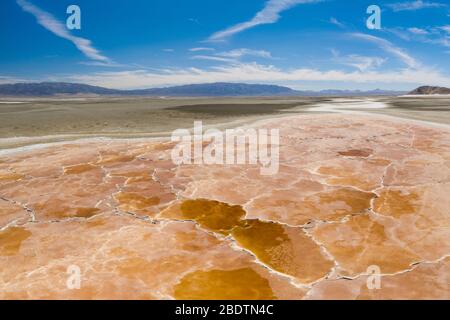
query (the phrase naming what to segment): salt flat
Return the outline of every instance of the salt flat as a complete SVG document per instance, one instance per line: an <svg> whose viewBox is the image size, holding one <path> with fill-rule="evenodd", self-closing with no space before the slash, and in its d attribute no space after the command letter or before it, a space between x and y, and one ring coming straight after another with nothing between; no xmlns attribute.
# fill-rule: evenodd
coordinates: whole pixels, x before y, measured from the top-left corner
<svg viewBox="0 0 450 320"><path fill-rule="evenodd" d="M10 104L11 98L0 105L0 149L4 149L49 142L68 141L81 138L103 137L120 138L154 137L169 136L173 130L180 128L190 128L195 120L202 120L204 124L220 128L233 127L260 119L267 119L311 112L324 113L330 112L329 108L342 112L353 113L357 112L380 113L410 119L429 121L436 123L450 124L450 98L437 96L424 98L406 97L325 97L223 98L107 98L46 98L22 99L20 104Z"/></svg>
<svg viewBox="0 0 450 320"><path fill-rule="evenodd" d="M250 165L174 165L169 156L174 144L166 141L121 139L70 141L15 153L2 154L0 160L0 298L95 299L133 298L140 299L448 299L450 267L450 131L443 127L374 114L317 113L306 112L255 122L253 127L280 128L280 169L277 175L261 176L258 167ZM74 265L81 270L81 289L71 291L67 286L67 268ZM368 268L375 265L381 271L381 289L371 290L367 287Z"/></svg>

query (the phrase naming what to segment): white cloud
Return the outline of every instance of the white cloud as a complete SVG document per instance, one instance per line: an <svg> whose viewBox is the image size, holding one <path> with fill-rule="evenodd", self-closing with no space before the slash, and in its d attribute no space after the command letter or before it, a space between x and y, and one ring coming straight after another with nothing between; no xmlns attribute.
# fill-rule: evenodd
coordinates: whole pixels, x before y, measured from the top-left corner
<svg viewBox="0 0 450 320"><path fill-rule="evenodd" d="M189 51L192 52L207 51L215 51L215 49L214 48L206 47L196 47L194 48L190 48Z"/></svg>
<svg viewBox="0 0 450 320"><path fill-rule="evenodd" d="M438 27L428 27L427 29L411 28L405 29L400 27L388 29L384 29L407 41L415 41L423 43L432 44L446 47L450 47L450 26L442 26Z"/></svg>
<svg viewBox="0 0 450 320"><path fill-rule="evenodd" d="M316 83L318 87L330 86L331 82L351 88L360 84L368 85L373 84L379 86L383 84L393 88L402 85L414 86L428 84L447 86L450 84L450 77L435 69L424 67L405 51L384 39L361 33L354 33L350 36L374 43L382 50L391 54L398 58L406 64L405 68L386 71L375 69L385 62L384 58L357 55L355 54L341 57L336 50L332 50L335 62L355 67L355 71L345 71L336 69L324 70L309 68L281 69L271 65L260 64L255 62L245 63L238 59L245 55L271 57L269 52L262 50L254 50L242 48L210 55L198 55L191 58L196 59L204 59L222 62L224 64L208 68L182 68L151 71L141 70L114 72L102 72L85 75L75 75L62 80L86 83L105 87L126 89L139 88L145 88L198 83L229 82L268 83L301 87L302 83L309 82Z"/></svg>
<svg viewBox="0 0 450 320"><path fill-rule="evenodd" d="M175 50L171 48L166 48L162 50L165 52L174 52Z"/></svg>
<svg viewBox="0 0 450 320"><path fill-rule="evenodd" d="M223 62L227 62L232 63L236 62L236 59L232 59L218 56L204 55L194 55L196 56L192 56L191 59L202 60L206 60Z"/></svg>
<svg viewBox="0 0 450 320"><path fill-rule="evenodd" d="M225 52L218 53L217 55L225 57L236 58L240 58L244 56L252 56L266 58L272 58L272 56L270 52L263 50L255 50L244 48L239 48L241 49L236 49Z"/></svg>
<svg viewBox="0 0 450 320"><path fill-rule="evenodd" d="M235 34L256 26L264 24L269 24L277 22L279 20L281 12L291 8L299 4L320 2L322 0L268 0L265 5L265 7L254 16L251 20L237 24L226 29L221 31L217 32L210 36L209 41L220 41L231 36Z"/></svg>
<svg viewBox="0 0 450 320"><path fill-rule="evenodd" d="M335 25L341 28L345 28L345 25L336 19L337 18L331 17L329 21L330 23Z"/></svg>
<svg viewBox="0 0 450 320"><path fill-rule="evenodd" d="M409 84L413 85L428 84L448 86L450 82L450 78L433 69L403 69L386 72L372 71L360 72L362 71L347 72L339 70L332 70L324 71L315 69L305 68L282 70L271 65L263 65L255 63L236 63L238 64L219 66L208 69L193 68L162 70L158 72L142 70L115 72L106 72L84 75L76 75L63 79L64 81L80 82L112 88L120 88L124 89L156 87L197 83L232 82L264 83L298 85L306 81L329 84L330 82L343 83L349 87L353 84L369 83L384 83L391 87L395 84Z"/></svg>
<svg viewBox="0 0 450 320"><path fill-rule="evenodd" d="M212 55L196 55L191 57L191 59L209 60L214 61L218 61L232 63L238 63L241 58L247 56L257 57L269 59L273 58L270 52L263 50L256 50L245 48L240 48L238 49L234 49L229 51L221 52L216 53Z"/></svg>
<svg viewBox="0 0 450 320"><path fill-rule="evenodd" d="M410 68L419 68L421 64L417 61L405 51L401 48L397 47L389 41L378 37L366 34L360 33L352 33L351 36L372 42L376 44L383 50L394 55L406 64Z"/></svg>
<svg viewBox="0 0 450 320"><path fill-rule="evenodd" d="M80 61L79 63L80 65L95 66L104 67L115 68L119 68L132 67L136 65L131 64L122 64L111 61L104 62L102 61L90 60L88 61Z"/></svg>
<svg viewBox="0 0 450 320"><path fill-rule="evenodd" d="M369 71L367 70L372 70L382 65L386 60L380 57L363 56L355 54L351 54L346 56L340 56L336 50L332 50L333 58L334 61L340 64L347 65L355 68L362 72Z"/></svg>
<svg viewBox="0 0 450 320"><path fill-rule="evenodd" d="M29 80L16 77L4 76L0 76L0 84L9 84L13 83L28 82L34 82Z"/></svg>
<svg viewBox="0 0 450 320"><path fill-rule="evenodd" d="M440 29L444 31L450 35L450 25L445 25L447 26L443 26L439 27Z"/></svg>
<svg viewBox="0 0 450 320"><path fill-rule="evenodd" d="M392 10L397 12L400 11L411 11L423 9L428 8L434 8L445 7L446 5L441 3L433 2L429 2L421 0L417 0L415 1L403 2L388 4L387 6L391 8Z"/></svg>
<svg viewBox="0 0 450 320"><path fill-rule="evenodd" d="M447 47L450 47L450 37L444 37L442 38L435 39L433 40L429 40L430 43L432 43Z"/></svg>
<svg viewBox="0 0 450 320"><path fill-rule="evenodd" d="M199 24L199 23L198 19L194 18L190 18L187 20L193 23L198 24Z"/></svg>
<svg viewBox="0 0 450 320"><path fill-rule="evenodd" d="M396 27L392 28L385 28L382 30L391 33L405 41L410 41L412 36L411 32L408 31L401 27Z"/></svg>
<svg viewBox="0 0 450 320"><path fill-rule="evenodd" d="M374 57L355 55L349 55L348 57L348 61L344 63L357 68L361 71L364 72L364 71L379 67L380 66L385 62L385 59L378 57Z"/></svg>
<svg viewBox="0 0 450 320"><path fill-rule="evenodd" d="M97 49L93 47L91 41L87 39L75 36L74 36L67 30L65 25L59 21L52 15L29 2L25 0L17 0L17 4L25 11L31 14L36 18L38 23L45 28L54 34L60 37L70 41L86 56L90 59L100 61L107 62L111 61L107 57L101 54Z"/></svg>
<svg viewBox="0 0 450 320"><path fill-rule="evenodd" d="M413 28L408 28L408 31L414 34L421 35L426 35L430 33L426 30L420 28L412 27Z"/></svg>

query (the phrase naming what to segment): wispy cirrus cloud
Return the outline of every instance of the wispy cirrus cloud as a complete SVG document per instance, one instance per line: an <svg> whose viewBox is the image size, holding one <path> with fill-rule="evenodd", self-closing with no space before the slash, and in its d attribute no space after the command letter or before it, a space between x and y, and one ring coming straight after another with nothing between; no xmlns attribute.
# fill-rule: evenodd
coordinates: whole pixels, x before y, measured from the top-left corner
<svg viewBox="0 0 450 320"><path fill-rule="evenodd" d="M400 11L412 11L429 8L433 8L446 7L447 5L442 3L434 2L430 2L421 0L417 0L415 1L401 2L389 4L387 6L391 8L392 10L397 12Z"/></svg>
<svg viewBox="0 0 450 320"><path fill-rule="evenodd" d="M258 58L273 59L272 55L269 51L263 50L257 50L245 48L240 48L238 49L234 49L229 51L219 52L213 54L207 55L196 55L191 57L191 59L196 59L216 61L232 63L237 63L242 58L246 56L256 57Z"/></svg>
<svg viewBox="0 0 450 320"><path fill-rule="evenodd" d="M416 69L421 66L419 62L410 55L404 50L396 46L388 40L374 36L362 33L353 33L349 35L353 36L351 37L362 39L376 44L383 50L395 56L408 66L410 68Z"/></svg>
<svg viewBox="0 0 450 320"><path fill-rule="evenodd" d="M444 31L449 35L450 35L450 25L447 25L439 27L439 29L443 30Z"/></svg>
<svg viewBox="0 0 450 320"><path fill-rule="evenodd" d="M9 84L13 83L28 82L34 82L29 80L17 77L5 76L1 76L0 74L0 84Z"/></svg>
<svg viewBox="0 0 450 320"><path fill-rule="evenodd" d="M421 35L426 35L430 33L426 30L421 28L411 27L413 28L408 28L408 31L414 34Z"/></svg>
<svg viewBox="0 0 450 320"><path fill-rule="evenodd" d="M329 21L332 24L337 26L341 28L345 28L345 25L334 17L331 17Z"/></svg>
<svg viewBox="0 0 450 320"><path fill-rule="evenodd" d="M237 61L236 59L221 57L222 56L206 55L195 55L191 57L191 59L200 60L206 60L222 62L226 62L233 63Z"/></svg>
<svg viewBox="0 0 450 320"><path fill-rule="evenodd" d="M207 51L215 51L215 49L214 48L206 47L193 47L195 48L190 48L189 51L192 52Z"/></svg>
<svg viewBox="0 0 450 320"><path fill-rule="evenodd" d="M356 54L352 54L344 56L341 56L337 50L332 49L331 51L333 56L333 61L334 61L340 64L350 66L356 68L360 71L363 72L367 71L372 70L382 65L386 60L386 59L380 57L368 56L364 56Z"/></svg>
<svg viewBox="0 0 450 320"><path fill-rule="evenodd" d="M70 41L87 57L93 60L101 61L105 64L112 61L109 58L101 54L97 49L92 46L92 42L90 40L72 35L67 29L65 25L59 21L51 14L41 9L28 1L24 0L17 0L17 4L26 12L32 14L40 25L57 36Z"/></svg>
<svg viewBox="0 0 450 320"><path fill-rule="evenodd" d="M218 53L217 55L225 57L235 58L239 58L245 56L250 56L266 58L272 58L272 57L271 53L265 50L256 50L245 48L240 48L238 49L234 49L229 51Z"/></svg>
<svg viewBox="0 0 450 320"><path fill-rule="evenodd" d="M414 41L428 44L432 44L446 47L450 47L450 25L445 25L443 26L439 26L423 28L415 28L417 27L407 28L397 27L395 28L385 29L385 31L389 32L399 37L404 40L409 41Z"/></svg>
<svg viewBox="0 0 450 320"><path fill-rule="evenodd" d="M356 68L362 72L376 68L382 65L386 60L386 59L379 57L364 56L353 54L348 56L341 62L344 64L355 67Z"/></svg>
<svg viewBox="0 0 450 320"><path fill-rule="evenodd" d="M270 0L266 2L265 7L254 16L251 20L237 24L226 29L215 33L209 37L208 41L220 41L225 39L245 30L264 24L269 24L277 22L280 18L280 13L293 7L299 4L314 3L322 1L323 0Z"/></svg>

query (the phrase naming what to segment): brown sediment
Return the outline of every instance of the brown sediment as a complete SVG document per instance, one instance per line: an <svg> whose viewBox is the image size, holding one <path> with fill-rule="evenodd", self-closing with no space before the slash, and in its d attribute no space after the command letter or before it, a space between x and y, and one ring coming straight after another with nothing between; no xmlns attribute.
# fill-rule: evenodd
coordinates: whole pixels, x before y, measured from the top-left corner
<svg viewBox="0 0 450 320"><path fill-rule="evenodd" d="M417 193L399 190L392 190L388 189L382 191L379 198L375 200L374 205L374 210L381 214L387 214L395 217L399 217L406 214L412 214L416 212L418 207L420 207L420 199Z"/></svg>
<svg viewBox="0 0 450 320"><path fill-rule="evenodd" d="M182 216L185 219L194 220L197 222L203 227L213 231L222 233L229 234L232 229L242 223L241 219L245 216L245 212L241 206L235 205L231 205L221 202L204 199L198 199L194 200L187 200L182 203L180 207Z"/></svg>
<svg viewBox="0 0 450 320"><path fill-rule="evenodd" d="M110 155L106 155L101 158L102 159L97 162L98 165L110 165L119 164L127 162L129 162L135 159L135 157L130 155L124 154L112 154Z"/></svg>
<svg viewBox="0 0 450 320"><path fill-rule="evenodd" d="M11 172L7 173L0 173L0 182L9 182L16 181L20 180L24 178L24 175L15 173L10 173Z"/></svg>
<svg viewBox="0 0 450 320"><path fill-rule="evenodd" d="M5 226L12 222L15 222L15 225L20 225L30 220L30 216L28 212L20 205L0 198L0 228Z"/></svg>
<svg viewBox="0 0 450 320"><path fill-rule="evenodd" d="M86 218L92 217L93 216L99 212L101 210L98 208L76 208L76 212L75 217Z"/></svg>
<svg viewBox="0 0 450 320"><path fill-rule="evenodd" d="M323 244L344 270L343 274L353 276L357 274L366 272L369 266L375 265L379 267L383 273L395 273L407 269L416 261L420 260L419 256L413 252L407 249L401 244L389 237L385 227L382 223L367 215L351 216L348 221L337 224L324 224L317 227L313 232L316 239Z"/></svg>
<svg viewBox="0 0 450 320"><path fill-rule="evenodd" d="M308 283L325 276L333 266L333 262L323 256L319 246L315 243L299 228L288 227L274 222L265 222L257 220L242 219L246 214L241 206L233 206L221 202L203 199L185 200L180 204L168 209L162 216L166 218L181 218L195 221L203 228L226 235L231 234L240 246L254 254L260 261L277 271L295 277L300 281Z"/></svg>
<svg viewBox="0 0 450 320"><path fill-rule="evenodd" d="M350 188L328 187L318 184L322 188L318 188L310 184L301 183L290 190L274 190L264 196L259 197L252 202L249 208L258 212L257 215L269 220L280 221L292 225L303 225L309 222L321 220L330 221L336 221L348 215L362 213L371 207L371 200L375 198L376 194L370 192L366 192Z"/></svg>
<svg viewBox="0 0 450 320"><path fill-rule="evenodd" d="M154 196L152 197L147 197L136 193L128 192L120 192L113 197L119 202L119 204L123 206L125 210L130 210L132 211L138 209L143 209L157 205L160 203L160 199Z"/></svg>
<svg viewBox="0 0 450 320"><path fill-rule="evenodd" d="M250 268L241 268L243 269L228 270L195 271L184 276L174 289L174 298L184 300L271 300L276 298L269 284L269 281Z"/></svg>
<svg viewBox="0 0 450 320"><path fill-rule="evenodd" d="M86 222L86 226L89 228L96 228L101 226L105 226L106 225L106 221L103 219L98 219L96 220L90 220Z"/></svg>
<svg viewBox="0 0 450 320"><path fill-rule="evenodd" d="M358 188L365 191L370 191L376 188L379 184L378 177L372 177L368 175L363 175L359 173L358 167L353 166L349 163L345 163L344 165L321 166L317 171L317 172L323 175L328 176L326 182L331 185L342 186L350 186ZM373 168L371 168L374 172L377 166L382 170L384 168L372 163ZM372 165L368 161L365 166Z"/></svg>
<svg viewBox="0 0 450 320"><path fill-rule="evenodd" d="M78 164L80 165L76 165L65 167L64 170L64 174L79 174L93 170L98 169L98 167L94 165L90 164Z"/></svg>
<svg viewBox="0 0 450 320"><path fill-rule="evenodd" d="M146 181L150 181L151 179L150 175L148 173L146 174L141 171L130 171L128 172L112 172L110 175L113 177L125 177L129 178L128 183L139 182Z"/></svg>
<svg viewBox="0 0 450 320"><path fill-rule="evenodd" d="M152 268L152 264L148 260L138 257L129 258L122 260L117 269L119 274L126 277L137 278L137 279L150 276L150 271Z"/></svg>
<svg viewBox="0 0 450 320"><path fill-rule="evenodd" d="M336 214L350 214L359 213L370 208L370 204L372 199L376 197L375 193L365 192L348 188L339 188L341 189L334 190L324 193L319 194L319 204L333 204L337 202L342 202L346 204L349 208L337 209L335 211Z"/></svg>
<svg viewBox="0 0 450 320"><path fill-rule="evenodd" d="M70 207L62 201L54 200L48 202L35 204L33 207L37 214L38 218L47 218L51 220L55 219L74 218L88 218L102 211L98 208L92 207Z"/></svg>
<svg viewBox="0 0 450 320"><path fill-rule="evenodd" d="M257 220L247 220L245 226L234 228L232 234L240 246L250 251L262 262L277 271L294 277L304 283L312 282L325 276L333 266L333 262L323 256L319 246L315 243L299 229L281 225L277 223L268 222L264 222Z"/></svg>
<svg viewBox="0 0 450 320"><path fill-rule="evenodd" d="M426 299L445 300L450 299L448 276L450 272L450 257L434 263L421 263L412 268L408 271L394 275L382 276L380 280L380 287L376 289L369 289L368 284L369 280L368 276L364 275L352 280L345 279L329 280L321 282L310 291L308 299L333 299L342 300L358 299L362 300L375 299L410 300L420 300L426 297Z"/></svg>
<svg viewBox="0 0 450 320"><path fill-rule="evenodd" d="M19 252L22 242L30 237L32 233L26 229L21 227L11 227L5 230L0 231L0 256L11 256L15 255Z"/></svg>
<svg viewBox="0 0 450 320"><path fill-rule="evenodd" d="M385 167L392 163L392 161L384 159L376 158L370 158L372 159L368 159L368 163L371 164L378 165L376 166L381 166Z"/></svg>
<svg viewBox="0 0 450 320"><path fill-rule="evenodd" d="M354 157L369 157L373 152L373 150L369 149L352 149L354 150L341 151L337 153L341 155L343 156Z"/></svg>

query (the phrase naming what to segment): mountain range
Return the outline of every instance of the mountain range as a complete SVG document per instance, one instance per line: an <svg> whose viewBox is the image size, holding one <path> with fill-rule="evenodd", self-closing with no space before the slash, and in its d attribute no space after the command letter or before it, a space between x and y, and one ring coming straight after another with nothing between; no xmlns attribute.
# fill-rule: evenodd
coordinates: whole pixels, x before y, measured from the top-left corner
<svg viewBox="0 0 450 320"><path fill-rule="evenodd" d="M424 95L443 94L450 94L450 88L441 87L431 86L422 86L410 92L409 95Z"/></svg>
<svg viewBox="0 0 450 320"><path fill-rule="evenodd" d="M4 84L0 85L0 96L38 96L75 95L96 95L135 96L157 96L180 97L208 97L227 96L231 97L246 96L356 96L379 95L400 95L407 92L399 91L373 90L369 91L351 90L335 90L307 91L295 90L284 86L261 84L229 83L220 82L216 83L196 84L158 88L128 90L110 89L102 87L76 83L54 82L44 82L36 83L26 83Z"/></svg>

